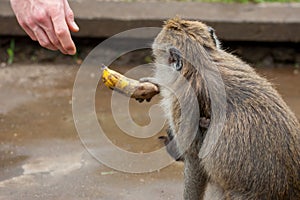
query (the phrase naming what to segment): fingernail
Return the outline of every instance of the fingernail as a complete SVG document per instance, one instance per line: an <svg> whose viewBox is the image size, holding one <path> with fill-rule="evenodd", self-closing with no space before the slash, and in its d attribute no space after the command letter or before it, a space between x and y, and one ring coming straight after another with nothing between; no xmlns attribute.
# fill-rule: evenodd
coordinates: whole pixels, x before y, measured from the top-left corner
<svg viewBox="0 0 300 200"><path fill-rule="evenodd" d="M76 53L76 49L72 49L74 50L70 50L69 49L68 54L73 55L77 54Z"/></svg>
<svg viewBox="0 0 300 200"><path fill-rule="evenodd" d="M79 29L79 28L75 21L73 21L72 24L73 28L78 31Z"/></svg>

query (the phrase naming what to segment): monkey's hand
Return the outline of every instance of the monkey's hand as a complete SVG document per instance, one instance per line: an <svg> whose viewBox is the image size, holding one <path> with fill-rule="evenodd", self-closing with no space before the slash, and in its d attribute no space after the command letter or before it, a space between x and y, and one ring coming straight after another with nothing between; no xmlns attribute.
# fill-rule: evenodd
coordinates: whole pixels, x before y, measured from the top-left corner
<svg viewBox="0 0 300 200"><path fill-rule="evenodd" d="M176 143L175 143L173 134L171 130L172 129L167 129L167 136L161 136L157 138L163 141L167 151L171 157L175 159L177 161L184 161L184 156L179 154Z"/></svg>
<svg viewBox="0 0 300 200"><path fill-rule="evenodd" d="M159 90L159 85L156 80L157 79L155 79L152 77L142 77L144 78L140 78L139 81L141 84L146 83L150 83L154 85L158 88L158 92ZM140 103L144 101L144 99L136 98L136 100L140 102ZM150 102L152 98L152 97L145 100L148 102Z"/></svg>
<svg viewBox="0 0 300 200"><path fill-rule="evenodd" d="M173 158L177 161L184 161L184 159L183 155L179 155L177 148L178 147L173 144L175 143L170 143L170 141L168 137L169 136L160 136L158 139L162 140L164 143L166 147L166 149L170 156Z"/></svg>
<svg viewBox="0 0 300 200"><path fill-rule="evenodd" d="M128 78L117 72L110 69L104 65L102 67L102 80L107 87L111 89L115 90L125 95L136 99L140 102L141 102L145 99L148 101L150 101L152 97L159 93L159 88L154 84L150 82L140 82L136 80Z"/></svg>

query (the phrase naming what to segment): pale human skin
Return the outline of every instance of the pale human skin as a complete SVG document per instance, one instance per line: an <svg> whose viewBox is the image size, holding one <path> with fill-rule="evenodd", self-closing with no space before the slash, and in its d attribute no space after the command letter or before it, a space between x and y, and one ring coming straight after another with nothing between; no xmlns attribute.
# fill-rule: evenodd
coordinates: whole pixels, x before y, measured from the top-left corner
<svg viewBox="0 0 300 200"><path fill-rule="evenodd" d="M74 20L74 15L72 9L71 9L67 0L10 0L11 5L19 23L24 30L30 37L33 41L38 41L40 45L48 49L53 50L58 50L65 54L75 55L76 51L76 47L72 39L70 31L75 32L79 31L79 27Z"/></svg>

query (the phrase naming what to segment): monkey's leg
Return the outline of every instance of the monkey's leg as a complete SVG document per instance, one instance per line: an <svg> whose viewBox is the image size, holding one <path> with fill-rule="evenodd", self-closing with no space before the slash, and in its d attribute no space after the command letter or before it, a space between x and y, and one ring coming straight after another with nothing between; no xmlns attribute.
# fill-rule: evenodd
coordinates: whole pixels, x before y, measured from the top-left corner
<svg viewBox="0 0 300 200"><path fill-rule="evenodd" d="M178 153L178 148L175 141L174 142L170 142L173 140L174 136L174 135L169 127L167 130L167 136L160 136L159 139L163 141L166 147L167 152L177 161L184 161L184 155L180 155L179 151ZM210 123L210 118L200 117L199 122L199 127L205 130L209 127Z"/></svg>
<svg viewBox="0 0 300 200"><path fill-rule="evenodd" d="M217 184L213 183L208 183L207 187L205 191L204 200L225 200L224 192L222 188Z"/></svg>
<svg viewBox="0 0 300 200"><path fill-rule="evenodd" d="M201 164L201 160L198 157L197 153L190 155L189 154L185 155L184 166L184 182L185 186L184 191L184 200L201 200L205 197L204 196L205 189L207 185L207 180L208 178L206 173Z"/></svg>
<svg viewBox="0 0 300 200"><path fill-rule="evenodd" d="M256 192L251 192L249 191L245 193L243 193L235 191L224 191L224 195L223 199L226 200L258 200L271 200L275 199L279 200L280 199L284 200L288 198L281 199L283 198L278 198L268 196L270 195L263 196L265 195L259 196L258 197Z"/></svg>
<svg viewBox="0 0 300 200"><path fill-rule="evenodd" d="M251 192L249 191L245 193L239 192L238 191L224 190L219 184L212 182L208 182L208 183L207 187L205 191L204 200L254 200L261 199L259 200L265 199L263 200L272 199L272 200L275 198L271 198L266 196L260 196L258 197L256 192Z"/></svg>

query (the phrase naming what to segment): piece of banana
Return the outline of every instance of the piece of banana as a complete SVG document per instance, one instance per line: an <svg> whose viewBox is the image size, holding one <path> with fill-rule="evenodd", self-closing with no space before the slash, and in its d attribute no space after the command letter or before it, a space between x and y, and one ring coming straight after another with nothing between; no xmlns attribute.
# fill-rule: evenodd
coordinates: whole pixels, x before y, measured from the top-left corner
<svg viewBox="0 0 300 200"><path fill-rule="evenodd" d="M145 100L143 99L149 100L154 96L159 93L159 89L158 88L155 84L148 82L140 82L136 80L128 78L121 74L115 71L108 68L107 66L103 65L102 68L102 80L107 87L111 89L115 90L132 98L134 98L140 101Z"/></svg>

